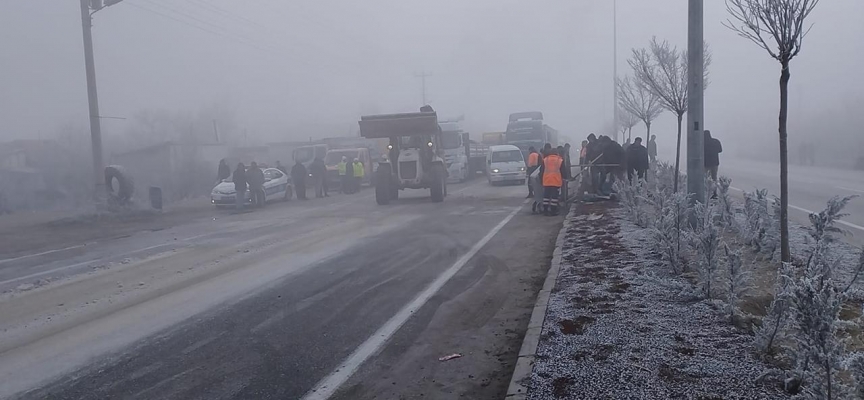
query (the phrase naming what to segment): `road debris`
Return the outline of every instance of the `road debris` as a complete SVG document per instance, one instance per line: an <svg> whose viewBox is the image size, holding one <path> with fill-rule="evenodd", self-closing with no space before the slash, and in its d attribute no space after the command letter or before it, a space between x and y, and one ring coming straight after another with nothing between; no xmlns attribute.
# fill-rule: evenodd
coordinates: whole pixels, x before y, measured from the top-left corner
<svg viewBox="0 0 864 400"><path fill-rule="evenodd" d="M458 353L452 353L454 354L447 355L439 358L438 360L443 362L444 361L448 361L454 359L463 357L462 356L462 354Z"/></svg>

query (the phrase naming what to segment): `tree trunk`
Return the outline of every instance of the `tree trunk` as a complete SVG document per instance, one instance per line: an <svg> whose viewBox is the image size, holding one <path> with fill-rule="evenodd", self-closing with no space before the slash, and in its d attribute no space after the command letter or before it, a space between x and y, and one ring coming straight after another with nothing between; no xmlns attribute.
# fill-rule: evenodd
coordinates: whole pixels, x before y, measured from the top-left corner
<svg viewBox="0 0 864 400"><path fill-rule="evenodd" d="M683 112L679 112L677 115L677 143L676 148L675 171L675 175L673 179L673 190L676 194L678 190L679 177L680 173L680 156L681 144L682 124Z"/></svg>
<svg viewBox="0 0 864 400"><path fill-rule="evenodd" d="M632 141L632 127L631 127L629 128L628 129L628 140Z"/></svg>
<svg viewBox="0 0 864 400"><path fill-rule="evenodd" d="M651 127L651 122L649 121L645 121L646 129L646 134L644 140L647 147L648 140L649 142Z"/></svg>
<svg viewBox="0 0 864 400"><path fill-rule="evenodd" d="M779 123L780 166L780 195L781 207L780 214L781 262L791 262L791 255L789 242L788 221L788 167L787 134L788 98L788 83L790 79L789 60L781 62L782 68L780 80L780 100Z"/></svg>

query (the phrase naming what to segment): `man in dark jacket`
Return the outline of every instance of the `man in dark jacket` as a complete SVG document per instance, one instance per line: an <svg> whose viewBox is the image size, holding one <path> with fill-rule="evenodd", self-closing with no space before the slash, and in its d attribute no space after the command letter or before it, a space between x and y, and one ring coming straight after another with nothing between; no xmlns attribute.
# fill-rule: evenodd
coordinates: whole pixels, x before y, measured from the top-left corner
<svg viewBox="0 0 864 400"><path fill-rule="evenodd" d="M656 135L651 135L651 136L647 144L647 150L650 162L652 163L656 162L657 152Z"/></svg>
<svg viewBox="0 0 864 400"><path fill-rule="evenodd" d="M253 161L250 166L247 176L247 180L254 207L264 207L265 197L264 188L265 178L262 170L258 167L257 163Z"/></svg>
<svg viewBox="0 0 864 400"><path fill-rule="evenodd" d="M301 200L307 200L306 193L306 179L308 175L307 169L305 167L300 161L296 161L295 165L292 166L291 173L292 182L295 190L297 194L297 198Z"/></svg>
<svg viewBox="0 0 864 400"><path fill-rule="evenodd" d="M326 173L326 165L321 157L316 157L314 161L310 164L309 171L311 175L315 188L316 194L316 198L328 197L325 187Z"/></svg>
<svg viewBox="0 0 864 400"><path fill-rule="evenodd" d="M586 146L585 157L585 164L589 165L597 163L601 160L597 159L602 153L599 141L594 133L590 133L587 138L588 142ZM597 193L600 182L600 167L589 167L589 174L592 193Z"/></svg>
<svg viewBox="0 0 864 400"><path fill-rule="evenodd" d="M218 168L217 179L217 183L221 183L222 181L231 177L231 172L230 167L225 159L221 159Z"/></svg>
<svg viewBox="0 0 864 400"><path fill-rule="evenodd" d="M642 144L642 137L637 137L634 142L634 143L629 146L626 151L627 165L627 171L628 179L632 182L633 174L634 170L636 172L639 180L644 180L646 172L649 167L649 154L647 149Z"/></svg>
<svg viewBox="0 0 864 400"><path fill-rule="evenodd" d="M244 208L245 202L245 198L247 187L246 169L244 163L239 163L234 171L232 180L234 184L235 190L235 195L236 207L239 212Z"/></svg>
<svg viewBox="0 0 864 400"><path fill-rule="evenodd" d="M704 130L704 164L705 168L712 180L716 181L717 180L719 164L720 164L719 155L722 151L722 145L720 141L711 136L710 130Z"/></svg>

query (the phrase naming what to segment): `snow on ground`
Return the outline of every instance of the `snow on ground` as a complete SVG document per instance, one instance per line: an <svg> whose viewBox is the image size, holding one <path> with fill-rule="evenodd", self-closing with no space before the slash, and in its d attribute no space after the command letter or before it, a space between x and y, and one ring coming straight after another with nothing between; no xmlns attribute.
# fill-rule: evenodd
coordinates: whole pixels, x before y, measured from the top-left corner
<svg viewBox="0 0 864 400"><path fill-rule="evenodd" d="M671 275L651 250L646 232L625 220L624 211L611 203L582 205L570 216L571 222L564 244L561 270L550 300L533 372L529 399L762 399L788 398L780 389L756 381L770 368L754 357L751 351L752 336L734 328L709 301L693 301L686 293L693 284ZM589 214L604 215L598 219L590 218Z"/></svg>

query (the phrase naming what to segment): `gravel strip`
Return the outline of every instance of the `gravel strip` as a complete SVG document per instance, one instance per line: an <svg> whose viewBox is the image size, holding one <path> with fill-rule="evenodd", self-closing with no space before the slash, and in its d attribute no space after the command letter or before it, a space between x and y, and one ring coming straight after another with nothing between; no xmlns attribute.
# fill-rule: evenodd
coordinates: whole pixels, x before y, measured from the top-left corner
<svg viewBox="0 0 864 400"><path fill-rule="evenodd" d="M646 232L627 222L622 210L611 204L588 204L571 216L571 224L564 242L561 271L551 297L541 337L529 392L529 399L761 399L788 398L782 391L756 381L770 368L752 356L751 350L752 336L739 331L728 323L711 302L694 300L686 294L692 286L689 282L669 275L662 263L651 253Z"/></svg>

